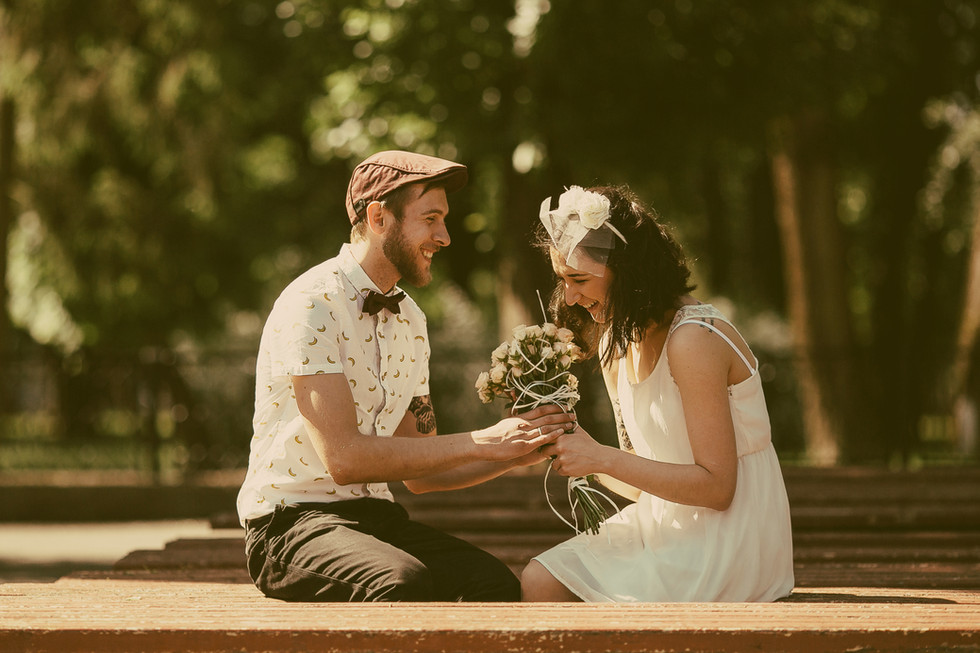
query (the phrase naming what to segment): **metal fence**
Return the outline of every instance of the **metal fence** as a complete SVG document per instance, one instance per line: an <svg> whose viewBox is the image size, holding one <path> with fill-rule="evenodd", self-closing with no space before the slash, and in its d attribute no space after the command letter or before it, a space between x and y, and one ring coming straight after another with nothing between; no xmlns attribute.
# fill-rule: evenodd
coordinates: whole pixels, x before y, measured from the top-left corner
<svg viewBox="0 0 980 653"><path fill-rule="evenodd" d="M7 356L0 377L7 394L0 420L0 471L60 468L143 469L153 473L187 475L201 470L244 466L247 460L254 395L254 350L181 352L169 350L107 351L90 354L85 360L67 361L46 356L40 351ZM480 338L464 342L433 338L430 387L440 432L449 433L488 426L504 414L504 406L498 402L488 405L480 403L473 385L478 374L489 366L489 353L494 345ZM803 454L803 435L790 359L759 356L773 426L774 442L781 455L791 458ZM600 442L615 443L614 423L602 380L593 362L576 365L583 397L576 409L582 423Z"/></svg>

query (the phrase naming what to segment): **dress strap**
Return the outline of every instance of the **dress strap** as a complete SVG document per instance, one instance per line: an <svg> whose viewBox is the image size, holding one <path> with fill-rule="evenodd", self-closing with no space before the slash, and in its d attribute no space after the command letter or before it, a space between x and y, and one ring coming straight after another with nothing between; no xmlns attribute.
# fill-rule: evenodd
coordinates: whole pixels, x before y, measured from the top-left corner
<svg viewBox="0 0 980 653"><path fill-rule="evenodd" d="M721 330L714 325L697 318L687 318L677 323L674 328L676 328L684 324L695 324L709 329L713 331L729 344L746 366L751 374L755 374L757 370L750 363L739 347Z"/></svg>

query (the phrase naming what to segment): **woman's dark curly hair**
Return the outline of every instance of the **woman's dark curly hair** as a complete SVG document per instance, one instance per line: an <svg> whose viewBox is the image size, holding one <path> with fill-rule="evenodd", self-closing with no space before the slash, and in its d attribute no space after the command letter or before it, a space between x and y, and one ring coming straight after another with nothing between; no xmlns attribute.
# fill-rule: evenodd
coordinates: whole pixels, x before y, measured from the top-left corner
<svg viewBox="0 0 980 653"><path fill-rule="evenodd" d="M679 306L679 298L696 288L690 281L690 272L681 248L660 222L655 211L644 206L627 186L602 186L585 189L604 195L610 202L610 221L625 237L627 244L616 238L614 248L609 252L606 264L614 273L606 300L607 321L602 324L595 323L584 308L577 305L569 306L565 303L564 286L560 279L552 294L549 307L556 324L571 329L576 335L577 340L589 356L599 354L604 365L624 356L630 342L639 342L647 328L654 322L660 322L668 311ZM539 225L535 234L536 245L545 252L550 252L551 240L543 226ZM598 352L602 339L606 342L602 352Z"/></svg>

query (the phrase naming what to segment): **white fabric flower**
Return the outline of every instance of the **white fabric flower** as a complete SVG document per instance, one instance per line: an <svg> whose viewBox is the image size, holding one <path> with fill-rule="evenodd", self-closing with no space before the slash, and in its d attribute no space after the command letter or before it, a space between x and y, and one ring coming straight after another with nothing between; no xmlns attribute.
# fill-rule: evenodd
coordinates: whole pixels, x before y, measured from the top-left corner
<svg viewBox="0 0 980 653"><path fill-rule="evenodd" d="M582 225L590 229L596 229L605 223L610 214L610 202L604 195L592 192L585 192L578 208L578 212Z"/></svg>
<svg viewBox="0 0 980 653"><path fill-rule="evenodd" d="M609 218L610 210L610 202L604 195L590 191L586 191L581 187L573 185L559 197L559 204L557 212L565 214L577 214L582 225L589 229L597 229Z"/></svg>
<svg viewBox="0 0 980 653"><path fill-rule="evenodd" d="M611 223L611 204L608 198L600 193L586 190L579 186L572 186L558 197L558 208L551 210L551 197L544 199L539 209L539 218L549 235L552 245L563 258L568 266L599 276L604 276L609 251L615 247L615 237L627 245L626 237ZM584 241L589 253L579 251Z"/></svg>

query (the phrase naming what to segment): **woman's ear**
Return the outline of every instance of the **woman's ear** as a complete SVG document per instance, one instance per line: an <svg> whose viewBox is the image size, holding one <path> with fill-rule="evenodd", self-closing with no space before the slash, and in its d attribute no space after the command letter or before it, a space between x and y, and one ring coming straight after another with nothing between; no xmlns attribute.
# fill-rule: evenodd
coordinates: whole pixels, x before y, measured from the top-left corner
<svg viewBox="0 0 980 653"><path fill-rule="evenodd" d="M373 232L380 235L384 233L386 226L387 218L383 203L375 200L369 203L366 208L366 219L368 228Z"/></svg>

